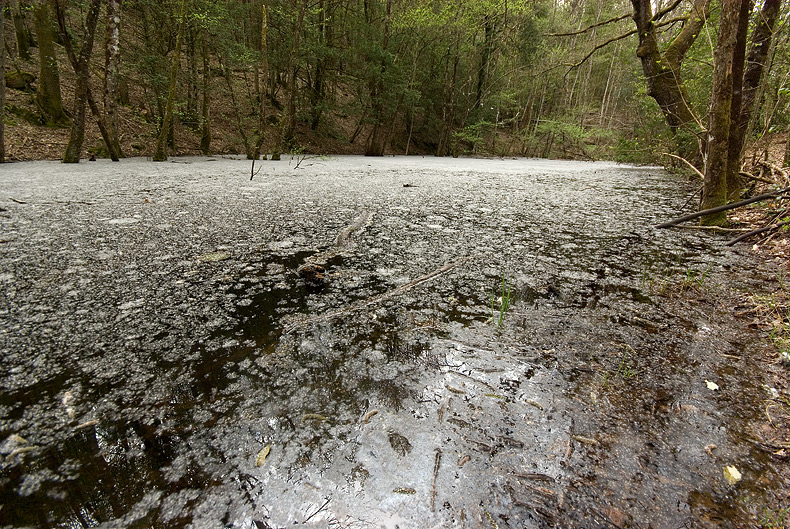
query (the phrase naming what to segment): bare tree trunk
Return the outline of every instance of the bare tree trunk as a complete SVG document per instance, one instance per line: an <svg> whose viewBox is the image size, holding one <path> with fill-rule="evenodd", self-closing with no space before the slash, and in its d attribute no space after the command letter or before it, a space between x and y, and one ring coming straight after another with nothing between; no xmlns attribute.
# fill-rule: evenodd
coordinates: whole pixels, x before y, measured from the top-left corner
<svg viewBox="0 0 790 529"><path fill-rule="evenodd" d="M106 125L108 140L112 145L117 156L122 156L119 137L117 112L118 104L118 80L120 64L120 33L121 11L121 0L107 0L105 67L104 100L104 110L106 118Z"/></svg>
<svg viewBox="0 0 790 529"><path fill-rule="evenodd" d="M784 156L783 159L783 166L786 167L790 167L790 134L788 134L788 138L786 143Z"/></svg>
<svg viewBox="0 0 790 529"><path fill-rule="evenodd" d="M31 60L32 58L29 48L32 40L31 35L26 22L22 8L20 4L19 0L9 0L13 24L15 32L17 47L17 57L22 60Z"/></svg>
<svg viewBox="0 0 790 529"><path fill-rule="evenodd" d="M724 205L727 201L727 169L733 86L733 63L738 35L741 0L723 0L722 5L718 43L714 52L714 67L710 109L710 120L707 139L707 160L700 209L709 209ZM704 225L722 225L726 220L726 211L702 217L700 222Z"/></svg>
<svg viewBox="0 0 790 529"><path fill-rule="evenodd" d="M168 95L164 112L163 120L161 126L158 136L155 150L152 161L166 161L168 157L167 148L167 143L170 132L173 116L172 117L175 98L177 77L180 60L180 54L186 18L186 0L182 0L181 4L175 48L169 79Z"/></svg>
<svg viewBox="0 0 790 529"><path fill-rule="evenodd" d="M87 10L85 29L81 50L74 65L77 78L75 93L75 107L73 112L71 132L68 144L62 160L65 163L78 163L81 155L85 129L86 105L89 92L89 63L92 52L95 32L100 10L101 0L91 0ZM59 22L64 19L61 12L58 16ZM66 35L65 22L61 30Z"/></svg>
<svg viewBox="0 0 790 529"><path fill-rule="evenodd" d="M260 50L261 59L258 68L258 73L261 77L260 81L256 75L256 83L259 87L259 119L256 144L255 143L254 159L259 159L263 143L265 139L266 119L266 94L268 83L269 72L268 55L268 46L267 42L268 34L268 14L266 4L261 4L261 36Z"/></svg>
<svg viewBox="0 0 790 529"><path fill-rule="evenodd" d="M756 27L752 34L750 50L746 62L745 70L743 74L742 89L739 108L733 108L733 122L730 132L730 144L727 179L728 191L731 199L742 185L739 177L741 162L743 156L746 137L767 61L773 38L773 34L781 4L781 0L765 0L757 21Z"/></svg>
<svg viewBox="0 0 790 529"><path fill-rule="evenodd" d="M753 7L753 0L741 0L732 58L732 79L730 117L730 122L728 134L727 159L725 178L728 200L739 200L742 185L740 180L741 154L736 133L740 119L743 95L746 46L749 22L749 17Z"/></svg>
<svg viewBox="0 0 790 529"><path fill-rule="evenodd" d="M79 78L81 69L80 62L81 58L77 57L69 34L66 26L65 13L60 2L54 2L55 10L62 41L68 57L74 71L78 78L77 89L80 89ZM119 153L116 153L108 135L107 131L103 118L93 97L89 85L86 81L84 94L92 113L97 120L97 124L108 152L113 161L118 161ZM84 114L83 116L83 136L84 134ZM91 36L91 48L93 38ZM95 21L94 24L94 34L95 32ZM96 15L98 18L98 10Z"/></svg>
<svg viewBox="0 0 790 529"><path fill-rule="evenodd" d="M250 141L244 121L242 112L240 109L236 96L231 77L232 73L230 67L225 66L223 69L223 75L225 79L231 103L236 119L235 119L240 137L241 137L247 159L254 159L254 148Z"/></svg>
<svg viewBox="0 0 790 529"><path fill-rule="evenodd" d="M208 46L208 33L204 28L202 38L201 48L203 70L202 87L201 120L201 134L200 147L201 151L205 156L210 154L211 135L210 118L210 70Z"/></svg>
<svg viewBox="0 0 790 529"><path fill-rule="evenodd" d="M484 40L481 52L481 61L478 73L475 102L474 101L473 110L476 110L481 107L489 67L489 63L494 47L494 23L492 19L492 15L487 13L484 17Z"/></svg>
<svg viewBox="0 0 790 529"><path fill-rule="evenodd" d="M388 137L386 123L389 117L386 112L384 100L385 96L385 89L384 76L387 70L386 62L382 60L379 67L379 76L370 81L371 109L371 113L373 120L373 128L368 139L365 152L365 156L382 156L385 150ZM391 13L391 0L386 0L382 49L386 52L389 45Z"/></svg>
<svg viewBox="0 0 790 529"><path fill-rule="evenodd" d="M69 120L63 109L58 65L54 42L55 22L51 7L46 0L38 0L33 7L33 19L38 41L39 55L39 82L36 97L46 123L51 126L64 127L69 124Z"/></svg>
<svg viewBox="0 0 790 529"><path fill-rule="evenodd" d="M323 113L323 106L326 95L326 72L327 66L326 49L329 44L329 36L331 33L330 25L332 24L329 12L328 0L320 0L319 11L318 37L321 48L315 67L315 74L311 89L311 130L317 130Z"/></svg>

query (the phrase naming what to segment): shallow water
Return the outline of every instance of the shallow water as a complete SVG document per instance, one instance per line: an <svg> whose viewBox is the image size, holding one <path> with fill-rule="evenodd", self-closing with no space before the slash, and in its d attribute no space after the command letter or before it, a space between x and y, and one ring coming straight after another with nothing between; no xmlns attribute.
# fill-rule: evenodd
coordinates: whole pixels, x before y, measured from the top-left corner
<svg viewBox="0 0 790 529"><path fill-rule="evenodd" d="M0 301L0 454L0 522L11 527L352 527L627 527L741 527L760 511L770 490L782 485L774 467L746 440L765 396L756 359L764 337L747 327L716 296L718 292L758 289L766 271L731 272L747 258L721 250L721 240L696 232L658 231L651 226L676 214L691 188L660 170L603 163L508 160L337 157L268 162L251 182L248 161L183 157L161 165L138 159L67 166L52 162L14 164L0 169L0 276L5 292ZM306 285L295 270L311 259L326 266L326 282ZM745 479L729 487L721 472L729 464L739 467ZM513 305L498 320L503 279ZM336 245L340 233L350 234L348 244Z"/></svg>

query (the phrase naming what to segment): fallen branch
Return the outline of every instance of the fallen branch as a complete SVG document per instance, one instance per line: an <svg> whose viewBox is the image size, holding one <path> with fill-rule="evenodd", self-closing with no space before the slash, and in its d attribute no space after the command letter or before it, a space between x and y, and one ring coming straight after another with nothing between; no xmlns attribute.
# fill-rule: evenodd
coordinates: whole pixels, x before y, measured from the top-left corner
<svg viewBox="0 0 790 529"><path fill-rule="evenodd" d="M623 34L619 35L611 38L604 42L595 46L591 51L578 62L573 64L570 64L568 69L566 75L576 68L581 66L591 57L599 50L615 42L629 37L639 32L637 30L633 30Z"/></svg>
<svg viewBox="0 0 790 529"><path fill-rule="evenodd" d="M431 505L430 503L431 512L435 512L436 485L436 482L441 461L442 456L442 452L440 448L437 448L436 450L432 484L431 493Z"/></svg>
<svg viewBox="0 0 790 529"><path fill-rule="evenodd" d="M410 289L437 277L449 271L466 262L468 258L463 258L454 262L446 264L438 269L428 274L406 284L384 293L352 304L336 311L316 316L310 318L298 319L288 324L284 328L284 332L289 332L299 327L303 327L312 323L333 319L344 315L359 309L373 305L394 296L401 294Z"/></svg>
<svg viewBox="0 0 790 529"><path fill-rule="evenodd" d="M784 226L790 225L790 221L786 221L777 223L750 231L739 236L733 239L726 243L726 246L732 246L748 238L759 234L778 229Z"/></svg>
<svg viewBox="0 0 790 529"><path fill-rule="evenodd" d="M699 195L699 194L702 190L704 186L700 186L694 193L692 193L680 209L680 211L684 210L695 197Z"/></svg>
<svg viewBox="0 0 790 529"><path fill-rule="evenodd" d="M786 185L790 182L790 177L788 177L788 172L783 168L775 164L765 161L761 161L757 163L767 169L771 170L771 176L775 178L773 173L777 173L781 177L781 181ZM776 184L776 180L772 183Z"/></svg>
<svg viewBox="0 0 790 529"><path fill-rule="evenodd" d="M718 226L709 226L691 225L686 226L677 226L678 228L683 229L699 230L708 231L712 231L724 233L731 233L735 232L742 233L749 230L748 229L738 228L726 228Z"/></svg>
<svg viewBox="0 0 790 529"><path fill-rule="evenodd" d="M665 152L659 154L661 154L675 158L685 163L698 175L704 180L704 174L696 167L690 162L684 158L677 155Z"/></svg>
<svg viewBox="0 0 790 529"><path fill-rule="evenodd" d="M776 198L781 195L790 192L790 186L779 190L763 194L748 199L733 203L692 213L658 225L655 227L661 229L677 226L678 224L704 216L713 214L769 199Z"/></svg>
<svg viewBox="0 0 790 529"><path fill-rule="evenodd" d="M759 176L752 175L752 174L745 171L740 171L739 174L740 176L750 180L758 181L764 183L771 185L776 185L776 182L763 178Z"/></svg>

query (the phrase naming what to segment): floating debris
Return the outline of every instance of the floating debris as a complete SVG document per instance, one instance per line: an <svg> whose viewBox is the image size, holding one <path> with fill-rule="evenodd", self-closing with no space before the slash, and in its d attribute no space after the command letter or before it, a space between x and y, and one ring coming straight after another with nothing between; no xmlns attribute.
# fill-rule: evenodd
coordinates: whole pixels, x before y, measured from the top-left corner
<svg viewBox="0 0 790 529"><path fill-rule="evenodd" d="M399 487L399 488L392 489L394 493L401 494L412 495L416 494L416 490L414 488L406 487Z"/></svg>
<svg viewBox="0 0 790 529"><path fill-rule="evenodd" d="M401 456L404 457L412 450L412 446L408 439L402 435L394 432L389 434L389 441L391 446L393 450Z"/></svg>
<svg viewBox="0 0 790 529"><path fill-rule="evenodd" d="M378 414L378 410L374 409L367 412L363 417L363 423L367 424L371 418Z"/></svg>
<svg viewBox="0 0 790 529"><path fill-rule="evenodd" d="M0 454L6 455L6 461L10 460L16 456L22 454L33 451L37 448L36 446L31 444L24 438L16 434L11 434L0 447Z"/></svg>
<svg viewBox="0 0 790 529"><path fill-rule="evenodd" d="M232 256L228 252L224 252L216 252L208 253L198 256L197 260L208 262L216 262L226 260Z"/></svg>
<svg viewBox="0 0 790 529"><path fill-rule="evenodd" d="M551 482L555 482L555 478L545 474L537 473L514 473L513 475L520 478L524 479L540 481Z"/></svg>
<svg viewBox="0 0 790 529"><path fill-rule="evenodd" d="M544 408L541 404L536 401L529 399L525 399L525 401L524 402L537 408L542 411L544 410Z"/></svg>
<svg viewBox="0 0 790 529"><path fill-rule="evenodd" d="M732 486L739 482L743 478L740 472L735 466L729 465L724 468L723 472L723 476L730 486Z"/></svg>
<svg viewBox="0 0 790 529"><path fill-rule="evenodd" d="M316 413L307 413L302 415L302 422L313 421L322 422L328 419L324 416Z"/></svg>
<svg viewBox="0 0 790 529"><path fill-rule="evenodd" d="M715 383L711 381L707 380L705 380L707 388L712 391L714 391L719 390L719 386Z"/></svg>
<svg viewBox="0 0 790 529"><path fill-rule="evenodd" d="M75 411L72 405L71 405L74 400L74 396L70 391L66 391L62 399L62 404L66 409L67 415L70 421L75 417Z"/></svg>
<svg viewBox="0 0 790 529"><path fill-rule="evenodd" d="M256 458L255 463L256 467L260 467L264 465L267 457L269 455L271 448L271 443L259 451Z"/></svg>
<svg viewBox="0 0 790 529"><path fill-rule="evenodd" d="M585 444L593 446L599 446L600 442L594 439L586 437L579 435L574 435L573 434L572 439L583 444Z"/></svg>
<svg viewBox="0 0 790 529"><path fill-rule="evenodd" d="M297 273L308 285L315 286L320 286L324 283L326 271L324 267L321 265L313 263L306 263L301 265L297 269Z"/></svg>

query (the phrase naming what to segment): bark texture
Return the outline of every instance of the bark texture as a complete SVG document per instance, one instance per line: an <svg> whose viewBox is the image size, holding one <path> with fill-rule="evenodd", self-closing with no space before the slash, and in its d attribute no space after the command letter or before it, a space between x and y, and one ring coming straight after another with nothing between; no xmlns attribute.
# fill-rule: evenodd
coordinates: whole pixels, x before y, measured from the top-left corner
<svg viewBox="0 0 790 529"><path fill-rule="evenodd" d="M727 168L733 92L733 60L735 56L742 2L738 0L723 0L721 10L719 36L714 55L714 67L707 141L707 157L700 209L709 209L724 205L727 201ZM701 225L722 225L726 220L726 212L702 216Z"/></svg>
<svg viewBox="0 0 790 529"><path fill-rule="evenodd" d="M38 40L39 56L39 79L36 97L46 123L51 126L66 127L69 123L69 117L65 114L62 101L59 71L55 47L55 19L50 4L45 0L38 0L33 7L33 17L36 34Z"/></svg>
<svg viewBox="0 0 790 529"><path fill-rule="evenodd" d="M120 34L121 12L121 0L107 0L106 32L105 47L105 71L104 96L104 111L106 119L107 140L112 144L112 151L118 156L122 156L119 138L118 119L117 109L118 105L118 84L120 64Z"/></svg>
<svg viewBox="0 0 790 529"><path fill-rule="evenodd" d="M660 48L655 24L670 12L663 10L653 14L651 0L632 0L633 16L638 32L639 43L636 54L641 62L647 85L647 94L657 102L671 131L677 136L680 132L686 132L695 137L701 137L703 129L701 122L690 106L686 89L683 83L680 69L683 59L705 25L710 9L710 0L696 0L689 11L683 28L663 52ZM702 162L701 150L699 142L692 141L680 146L680 154L700 167Z"/></svg>
<svg viewBox="0 0 790 529"><path fill-rule="evenodd" d="M758 92L768 58L781 5L781 0L765 0L757 19L756 26L752 34L751 42L743 76L739 107L737 113L733 111L733 121L731 126L730 135L729 157L727 175L728 194L733 199L742 186L739 176L739 171L744 152L745 141L751 120ZM736 98L739 94L733 93Z"/></svg>
<svg viewBox="0 0 790 529"><path fill-rule="evenodd" d="M5 163L5 158L4 132L5 102L5 47L0 44L0 163ZM0 43L4 43L4 15L5 3L0 0Z"/></svg>

